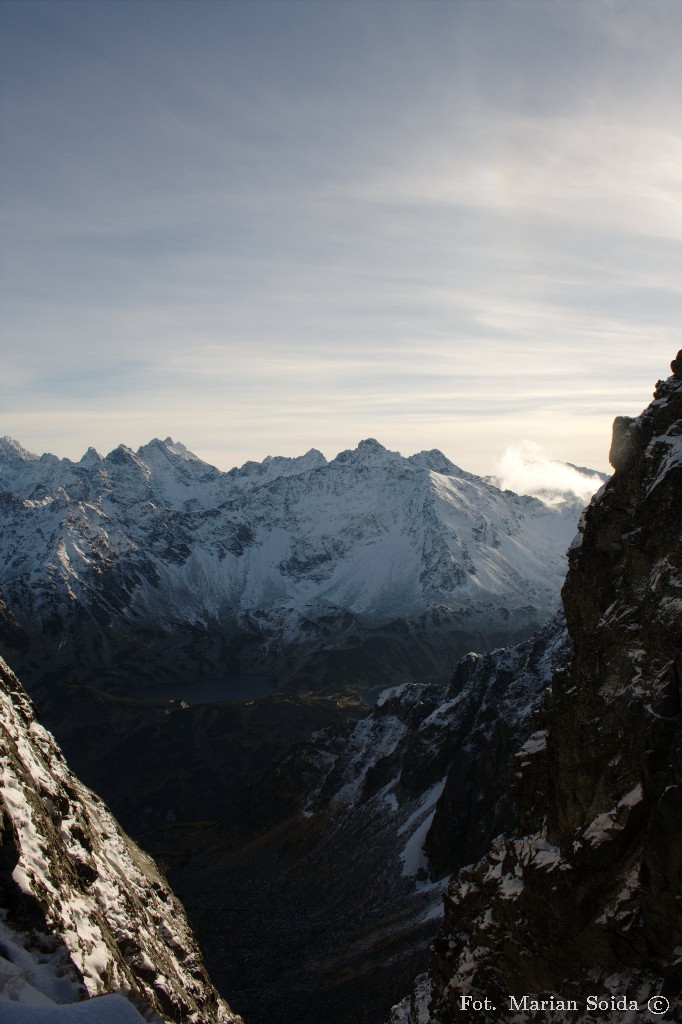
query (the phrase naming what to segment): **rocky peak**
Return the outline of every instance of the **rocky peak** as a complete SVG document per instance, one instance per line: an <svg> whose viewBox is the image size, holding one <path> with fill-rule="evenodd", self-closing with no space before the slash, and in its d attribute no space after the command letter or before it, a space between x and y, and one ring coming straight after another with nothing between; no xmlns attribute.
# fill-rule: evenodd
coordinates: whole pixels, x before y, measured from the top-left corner
<svg viewBox="0 0 682 1024"><path fill-rule="evenodd" d="M409 457L408 461L414 465L423 466L429 470L438 473L446 475L460 475L464 472L449 459L438 449L425 450Z"/></svg>
<svg viewBox="0 0 682 1024"><path fill-rule="evenodd" d="M97 465L102 461L102 457L93 446L90 446L81 458L79 462L79 466L87 467Z"/></svg>
<svg viewBox="0 0 682 1024"><path fill-rule="evenodd" d="M105 460L111 464L124 467L133 466L140 467L142 460L128 446L121 444L106 455Z"/></svg>
<svg viewBox="0 0 682 1024"><path fill-rule="evenodd" d="M315 448L310 448L304 455L300 457L300 464L308 468L315 468L319 466L323 466L327 464L327 460L322 452Z"/></svg>
<svg viewBox="0 0 682 1024"><path fill-rule="evenodd" d="M388 450L374 438L368 438L360 441L355 449L344 450L337 455L332 464L343 464L348 463L356 465L365 465L385 463L397 461L406 462L399 453Z"/></svg>
<svg viewBox="0 0 682 1024"><path fill-rule="evenodd" d="M646 724L660 699L666 706L673 697L673 675L678 671L682 590L682 380L674 376L658 384L652 404L624 427L622 418L615 422L611 457L616 473L586 510L582 543L569 553L569 570L562 594L575 654L569 679L557 681L556 692L574 695L567 721L557 710L557 759L561 766L582 764L583 787L568 783L566 771L557 772L557 798L565 801L558 823L561 830L579 828L586 816L603 811L648 776L646 751L651 739ZM592 747L597 743L603 756L606 744L612 746L613 764L599 766L599 785L595 785ZM574 754L565 749L571 741ZM634 746L624 748L624 738ZM661 728L650 721L655 733Z"/></svg>
<svg viewBox="0 0 682 1024"><path fill-rule="evenodd" d="M674 373L669 379L658 381L654 394L654 399L650 406L637 418L621 416L614 421L612 445L609 454L609 460L616 470L625 470L633 459L647 457L646 446L656 438L666 444L665 438L679 436L679 432L675 428L677 406L675 398L682 386L682 352L670 363Z"/></svg>
<svg viewBox="0 0 682 1024"><path fill-rule="evenodd" d="M10 462L24 461L35 461L39 457L25 449L14 439L6 435L0 438L0 455Z"/></svg>
<svg viewBox="0 0 682 1024"><path fill-rule="evenodd" d="M184 461L201 463L202 461L182 443L174 441L169 435L164 441L156 437L146 444L138 448L137 454L142 460L146 461L155 454L159 454L168 458L175 458Z"/></svg>
<svg viewBox="0 0 682 1024"><path fill-rule="evenodd" d="M324 455L318 450L313 448L301 456L291 458L282 456L267 456L261 463L251 460L246 462L240 467L232 469L224 476L241 490L248 488L254 485L268 484L278 479L298 476L328 464Z"/></svg>
<svg viewBox="0 0 682 1024"><path fill-rule="evenodd" d="M682 349L678 353L676 358L672 360L671 364L671 368L676 379L682 380Z"/></svg>

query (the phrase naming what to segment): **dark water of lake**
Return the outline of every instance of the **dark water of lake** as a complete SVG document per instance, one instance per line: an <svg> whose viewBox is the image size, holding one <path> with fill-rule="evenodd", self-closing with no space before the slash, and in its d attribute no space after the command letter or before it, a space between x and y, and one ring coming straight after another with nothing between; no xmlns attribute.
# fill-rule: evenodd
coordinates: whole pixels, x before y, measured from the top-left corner
<svg viewBox="0 0 682 1024"><path fill-rule="evenodd" d="M135 696L145 699L161 700L182 699L188 704L207 703L216 703L228 701L259 700L269 696L275 691L275 681L272 677L254 676L227 676L193 681L147 685L136 689Z"/></svg>

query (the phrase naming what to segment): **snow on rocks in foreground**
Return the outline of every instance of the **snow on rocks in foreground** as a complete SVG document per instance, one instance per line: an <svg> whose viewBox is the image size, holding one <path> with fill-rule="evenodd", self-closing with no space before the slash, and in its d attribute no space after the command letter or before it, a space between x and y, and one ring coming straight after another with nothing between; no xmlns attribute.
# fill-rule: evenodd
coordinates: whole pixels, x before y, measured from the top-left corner
<svg viewBox="0 0 682 1024"><path fill-rule="evenodd" d="M31 705L15 676L0 658L0 831L3 849L0 894L5 907L0 935L0 1021L139 1021L135 1006L149 1018L186 1024L228 1024L238 1021L210 983L183 911L153 862L125 835L103 803L72 774L52 736L36 722ZM101 996L108 997L66 1010L61 1005Z"/></svg>

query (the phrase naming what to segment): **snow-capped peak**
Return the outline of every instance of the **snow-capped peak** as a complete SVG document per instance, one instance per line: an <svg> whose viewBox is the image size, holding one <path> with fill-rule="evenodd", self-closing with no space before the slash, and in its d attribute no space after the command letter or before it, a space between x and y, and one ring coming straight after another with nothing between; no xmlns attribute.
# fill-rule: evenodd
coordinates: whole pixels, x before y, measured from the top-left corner
<svg viewBox="0 0 682 1024"><path fill-rule="evenodd" d="M356 465L388 465L406 462L399 453L386 448L374 438L368 438L360 441L355 449L348 449L340 452L330 465L348 463Z"/></svg>
<svg viewBox="0 0 682 1024"><path fill-rule="evenodd" d="M25 449L14 439L6 435L0 439L0 456L4 456L8 461L37 461L39 456Z"/></svg>
<svg viewBox="0 0 682 1024"><path fill-rule="evenodd" d="M78 464L83 467L87 467L98 464L102 461L102 457L94 447L90 446L81 458Z"/></svg>
<svg viewBox="0 0 682 1024"><path fill-rule="evenodd" d="M416 465L423 466L429 470L444 475L461 475L464 471L462 470L449 459L438 449L425 450L410 456L408 461Z"/></svg>
<svg viewBox="0 0 682 1024"><path fill-rule="evenodd" d="M192 452L183 444L175 441L169 436L163 440L157 438L138 448L137 455L144 460L153 457L154 452L159 452L171 457L174 456L180 459L193 462L198 462L203 464L201 459Z"/></svg>
<svg viewBox="0 0 682 1024"><path fill-rule="evenodd" d="M328 465L326 458L319 450L312 448L302 456L290 458L283 456L266 456L262 462L248 461L241 466L230 470L225 476L240 490L254 486L272 483L275 479L297 476Z"/></svg>

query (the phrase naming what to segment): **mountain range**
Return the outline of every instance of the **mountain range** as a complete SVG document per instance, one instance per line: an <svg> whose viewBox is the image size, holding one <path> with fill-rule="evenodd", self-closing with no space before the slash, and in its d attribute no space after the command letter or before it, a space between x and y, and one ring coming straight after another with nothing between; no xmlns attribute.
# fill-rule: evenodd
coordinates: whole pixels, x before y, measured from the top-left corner
<svg viewBox="0 0 682 1024"><path fill-rule="evenodd" d="M277 684L298 689L375 688L413 676L447 678L454 659L471 649L483 650L529 636L554 611L579 508L576 501L553 505L497 488L492 482L461 470L436 450L405 458L370 439L328 461L315 449L300 458L269 458L223 474L170 439L153 441L134 452L121 445L103 459L92 448L76 463L50 455L35 456L7 437L0 442L0 480L3 527L0 543L0 589L19 626L31 634L30 656L17 647L14 661L33 690L50 677L94 681L108 689L139 687L141 680L205 678L234 675L275 675Z"/></svg>

